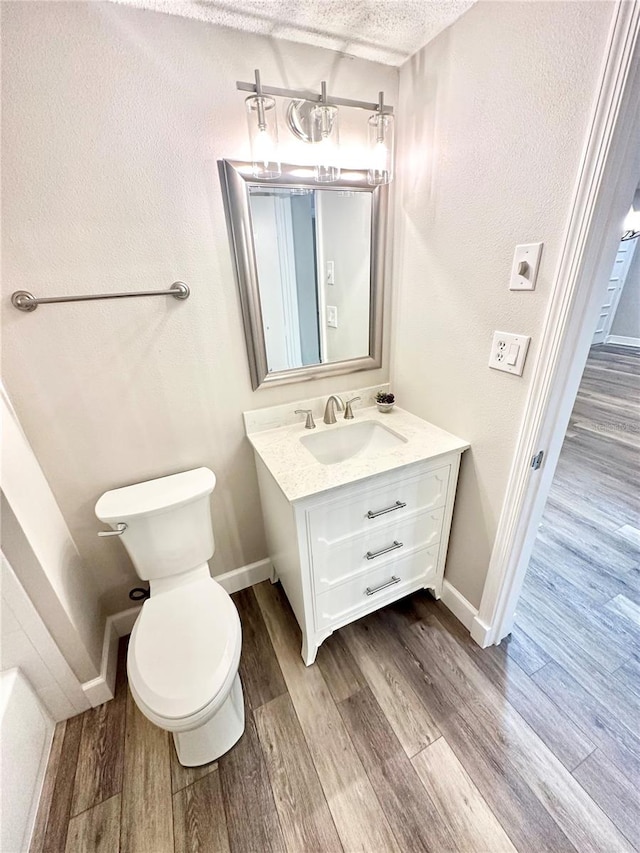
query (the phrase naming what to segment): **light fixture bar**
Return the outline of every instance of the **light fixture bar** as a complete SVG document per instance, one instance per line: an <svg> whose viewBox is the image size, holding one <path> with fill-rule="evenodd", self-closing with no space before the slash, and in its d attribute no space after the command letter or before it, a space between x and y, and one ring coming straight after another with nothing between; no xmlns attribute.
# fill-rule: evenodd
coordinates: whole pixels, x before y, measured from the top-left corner
<svg viewBox="0 0 640 853"><path fill-rule="evenodd" d="M297 90L261 85L259 93L256 83L237 81L236 86L237 90L259 94L269 95L273 97L281 97L318 103L322 103L322 94L304 90ZM377 102L367 102L331 96L327 96L327 100L334 105L348 107L370 111L381 111L387 114L393 114L393 107Z"/></svg>

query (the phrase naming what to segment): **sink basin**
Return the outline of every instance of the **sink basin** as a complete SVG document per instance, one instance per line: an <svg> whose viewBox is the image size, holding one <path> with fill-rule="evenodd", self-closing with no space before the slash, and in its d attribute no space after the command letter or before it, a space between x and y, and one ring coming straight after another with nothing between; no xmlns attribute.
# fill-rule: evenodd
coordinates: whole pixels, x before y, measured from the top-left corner
<svg viewBox="0 0 640 853"><path fill-rule="evenodd" d="M371 457L405 444L407 440L397 433L375 421L362 421L357 423L341 426L337 426L317 434L305 435L299 440L320 463L328 465L333 464L357 457Z"/></svg>

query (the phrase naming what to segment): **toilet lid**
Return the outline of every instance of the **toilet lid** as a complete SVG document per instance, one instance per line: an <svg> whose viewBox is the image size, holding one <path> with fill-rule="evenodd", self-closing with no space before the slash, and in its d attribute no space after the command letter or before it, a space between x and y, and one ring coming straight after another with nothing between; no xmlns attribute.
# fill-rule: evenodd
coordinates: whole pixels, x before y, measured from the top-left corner
<svg viewBox="0 0 640 853"><path fill-rule="evenodd" d="M233 678L239 661L241 642L241 628L237 611L230 597L214 579L203 579L153 596L145 602L133 630L129 646L127 665L130 682L141 701L159 716L175 719L191 716L209 704Z"/></svg>

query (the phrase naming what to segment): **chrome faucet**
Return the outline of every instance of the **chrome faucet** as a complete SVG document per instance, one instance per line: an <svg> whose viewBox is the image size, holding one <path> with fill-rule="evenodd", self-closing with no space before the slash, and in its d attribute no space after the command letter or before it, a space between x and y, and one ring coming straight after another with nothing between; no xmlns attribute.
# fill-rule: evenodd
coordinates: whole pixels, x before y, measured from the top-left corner
<svg viewBox="0 0 640 853"><path fill-rule="evenodd" d="M344 411L344 404L341 398L336 395L331 395L328 399L326 405L323 419L325 424L336 424L335 407L337 406L340 412Z"/></svg>

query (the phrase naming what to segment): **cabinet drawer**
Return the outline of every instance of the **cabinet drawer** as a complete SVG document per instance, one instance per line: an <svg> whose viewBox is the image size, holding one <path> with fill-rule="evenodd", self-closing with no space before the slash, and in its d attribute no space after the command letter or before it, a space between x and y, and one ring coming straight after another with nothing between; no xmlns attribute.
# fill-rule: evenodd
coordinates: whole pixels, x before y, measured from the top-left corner
<svg viewBox="0 0 640 853"><path fill-rule="evenodd" d="M441 538L444 506L437 509L414 513L409 517L391 520L384 526L330 543L323 539L316 540L312 549L312 562L316 594L321 594L344 582L365 572L369 572L381 566L398 560L418 549L428 547L439 542Z"/></svg>
<svg viewBox="0 0 640 853"><path fill-rule="evenodd" d="M309 511L309 526L312 543L322 539L329 543L344 537L374 530L388 524L392 519L399 520L412 514L421 509L434 509L445 505L450 473L450 465L441 468L381 486L364 487L355 494L332 501Z"/></svg>
<svg viewBox="0 0 640 853"><path fill-rule="evenodd" d="M435 576L438 557L439 546L435 545L430 548L415 552L411 555L375 569L316 597L315 602L316 628L320 630L336 625L341 625L378 608L383 604L394 600L419 585L426 584Z"/></svg>

